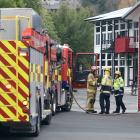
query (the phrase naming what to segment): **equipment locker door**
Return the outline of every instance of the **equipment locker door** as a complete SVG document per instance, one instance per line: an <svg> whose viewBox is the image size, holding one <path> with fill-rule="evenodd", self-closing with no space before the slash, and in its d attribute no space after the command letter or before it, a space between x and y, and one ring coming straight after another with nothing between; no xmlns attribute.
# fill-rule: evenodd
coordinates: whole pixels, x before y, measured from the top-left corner
<svg viewBox="0 0 140 140"><path fill-rule="evenodd" d="M16 47L15 48L9 45L11 44L7 41L0 41L0 121L5 121L12 120L10 121L15 121L19 120L17 119L18 97L18 82L17 75L18 77L17 68L17 57L16 57L18 53Z"/></svg>
<svg viewBox="0 0 140 140"><path fill-rule="evenodd" d="M29 110L29 67L28 56L27 54L28 50L26 46L20 41L8 41L4 40L6 41L0 41L0 122L11 121L17 122L24 121L29 121L29 114L28 116Z"/></svg>

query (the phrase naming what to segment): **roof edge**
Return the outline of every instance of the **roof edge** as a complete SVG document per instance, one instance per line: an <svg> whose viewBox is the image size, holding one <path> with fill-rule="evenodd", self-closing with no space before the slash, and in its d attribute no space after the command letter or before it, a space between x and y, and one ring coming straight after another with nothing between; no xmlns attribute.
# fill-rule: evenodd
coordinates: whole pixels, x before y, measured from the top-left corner
<svg viewBox="0 0 140 140"><path fill-rule="evenodd" d="M124 19L132 13L136 8L140 6L140 1L136 3L132 8L132 9L129 10L122 18Z"/></svg>

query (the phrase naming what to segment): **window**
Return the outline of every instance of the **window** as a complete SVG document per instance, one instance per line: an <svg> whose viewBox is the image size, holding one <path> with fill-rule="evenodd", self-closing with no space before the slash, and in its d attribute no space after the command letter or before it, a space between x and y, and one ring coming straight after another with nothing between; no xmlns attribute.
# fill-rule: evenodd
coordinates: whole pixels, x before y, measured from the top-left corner
<svg viewBox="0 0 140 140"><path fill-rule="evenodd" d="M111 66L112 62L111 64L111 60L110 60L108 61L107 62L107 66Z"/></svg>
<svg viewBox="0 0 140 140"><path fill-rule="evenodd" d="M105 59L105 54L102 54L102 59Z"/></svg>
<svg viewBox="0 0 140 140"><path fill-rule="evenodd" d="M115 25L115 30L118 30L119 28L119 26L117 25Z"/></svg>
<svg viewBox="0 0 140 140"><path fill-rule="evenodd" d="M102 66L105 66L105 61L102 61Z"/></svg>
<svg viewBox="0 0 140 140"><path fill-rule="evenodd" d="M126 36L127 34L127 32L125 31L120 31L120 35L122 36Z"/></svg>
<svg viewBox="0 0 140 140"><path fill-rule="evenodd" d="M106 25L106 21L102 21L101 25L102 23L102 25Z"/></svg>
<svg viewBox="0 0 140 140"><path fill-rule="evenodd" d="M128 66L132 66L132 60L127 60L127 64Z"/></svg>
<svg viewBox="0 0 140 140"><path fill-rule="evenodd" d="M100 45L100 34L96 34L96 45Z"/></svg>
<svg viewBox="0 0 140 140"><path fill-rule="evenodd" d="M106 33L103 33L102 36L102 40L103 42L101 43L106 44Z"/></svg>
<svg viewBox="0 0 140 140"><path fill-rule="evenodd" d="M118 20L114 20L114 23L118 23Z"/></svg>
<svg viewBox="0 0 140 140"><path fill-rule="evenodd" d="M112 31L112 25L109 25L108 27L108 31Z"/></svg>
<svg viewBox="0 0 140 140"><path fill-rule="evenodd" d="M112 21L108 21L107 24L112 24Z"/></svg>
<svg viewBox="0 0 140 140"><path fill-rule="evenodd" d="M97 62L97 66L99 66L99 59Z"/></svg>
<svg viewBox="0 0 140 140"><path fill-rule="evenodd" d="M113 33L108 33L108 37L109 45L111 43L113 39L112 34Z"/></svg>
<svg viewBox="0 0 140 140"><path fill-rule="evenodd" d="M115 59L118 59L118 54L115 54Z"/></svg>
<svg viewBox="0 0 140 140"><path fill-rule="evenodd" d="M132 22L129 22L128 27L130 29L132 29Z"/></svg>
<svg viewBox="0 0 140 140"><path fill-rule="evenodd" d="M125 60L120 60L120 66L124 66L125 64Z"/></svg>
<svg viewBox="0 0 140 140"><path fill-rule="evenodd" d="M115 60L114 63L115 66L118 66L118 60Z"/></svg>
<svg viewBox="0 0 140 140"><path fill-rule="evenodd" d="M138 22L134 22L134 28L138 28Z"/></svg>
<svg viewBox="0 0 140 140"><path fill-rule="evenodd" d="M105 32L106 30L106 26L102 26L102 32Z"/></svg>
<svg viewBox="0 0 140 140"><path fill-rule="evenodd" d="M121 24L120 29L125 29L125 24Z"/></svg>
<svg viewBox="0 0 140 140"><path fill-rule="evenodd" d="M96 32L100 32L100 27L96 27Z"/></svg>
<svg viewBox="0 0 140 140"><path fill-rule="evenodd" d="M111 59L111 54L107 54L107 59Z"/></svg>
<svg viewBox="0 0 140 140"><path fill-rule="evenodd" d="M120 59L124 59L125 55L124 57L124 54L120 54Z"/></svg>

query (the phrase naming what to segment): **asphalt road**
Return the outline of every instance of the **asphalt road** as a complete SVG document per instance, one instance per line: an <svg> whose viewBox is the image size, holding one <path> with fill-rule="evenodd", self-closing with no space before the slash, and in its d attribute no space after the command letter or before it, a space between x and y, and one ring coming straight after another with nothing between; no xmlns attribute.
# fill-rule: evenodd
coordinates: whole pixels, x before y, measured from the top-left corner
<svg viewBox="0 0 140 140"><path fill-rule="evenodd" d="M76 107L75 103L71 112L61 112L57 114L56 115L52 120L51 125L47 126L42 126L40 136L36 137L31 137L23 135L4 135L0 134L0 140L86 140L90 139L95 140L140 140L140 113L134 113L114 115L110 114L111 115L94 115L86 114ZM137 97L131 97L130 95L126 96L125 98L129 98L129 102L126 102L127 106L127 108L131 110L136 107L136 102L135 102ZM85 95L80 95L80 93L77 97L79 102L84 106L85 104ZM98 111L98 98L96 102L97 103L96 108ZM114 100L111 100L112 104L114 104Z"/></svg>
<svg viewBox="0 0 140 140"><path fill-rule="evenodd" d="M58 113L54 118L53 116L52 124L49 126L42 126L40 136L36 138L31 137L22 135L11 135L7 136L3 135L4 136L0 135L0 140L85 140L89 139L96 140L140 140L140 114L133 114L113 115L90 115L83 112L78 112L70 111L72 112L64 113Z"/></svg>

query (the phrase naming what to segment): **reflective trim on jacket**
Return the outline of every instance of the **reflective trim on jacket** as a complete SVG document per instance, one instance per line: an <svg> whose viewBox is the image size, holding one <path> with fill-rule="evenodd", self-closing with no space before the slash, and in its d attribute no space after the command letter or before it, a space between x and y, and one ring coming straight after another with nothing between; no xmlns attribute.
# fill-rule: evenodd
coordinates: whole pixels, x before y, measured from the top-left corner
<svg viewBox="0 0 140 140"><path fill-rule="evenodd" d="M113 83L112 80L111 76L105 76L107 75L103 76L101 83L101 93L111 93Z"/></svg>
<svg viewBox="0 0 140 140"><path fill-rule="evenodd" d="M87 91L90 92L96 92L97 88L97 80L95 76L91 73L89 73L87 80Z"/></svg>

